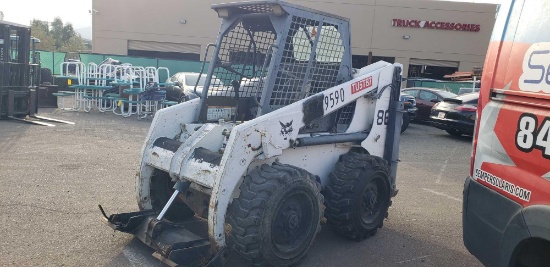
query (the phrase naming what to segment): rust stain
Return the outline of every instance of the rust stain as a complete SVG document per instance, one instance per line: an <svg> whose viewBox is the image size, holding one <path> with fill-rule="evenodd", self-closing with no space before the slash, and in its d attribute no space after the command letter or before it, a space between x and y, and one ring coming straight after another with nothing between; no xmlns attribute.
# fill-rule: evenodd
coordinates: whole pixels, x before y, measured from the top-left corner
<svg viewBox="0 0 550 267"><path fill-rule="evenodd" d="M248 144L248 147L253 151L257 151L261 149L262 147L261 143L260 146L256 147L254 147L250 144Z"/></svg>

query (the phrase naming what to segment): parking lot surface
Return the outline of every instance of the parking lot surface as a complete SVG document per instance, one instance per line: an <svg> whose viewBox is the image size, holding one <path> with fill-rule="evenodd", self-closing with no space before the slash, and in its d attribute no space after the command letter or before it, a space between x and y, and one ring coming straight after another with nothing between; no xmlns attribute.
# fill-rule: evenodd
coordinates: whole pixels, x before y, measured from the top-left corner
<svg viewBox="0 0 550 267"><path fill-rule="evenodd" d="M128 212L138 210L134 194L134 181L143 141L151 120L137 121L135 117L123 118L110 114L67 112L45 108L40 115L73 121L76 125L58 125L54 127L35 126L11 121L0 121L0 237L0 266L163 266L151 255L152 251L131 235L115 232L101 222L97 205L101 203L108 213ZM338 236L325 225L301 266L482 266L479 262L467 252L462 243L461 215L463 182L469 171L469 159L471 148L471 138L453 138L443 131L425 125L411 124L401 137L400 161L397 180L399 193L394 199L383 228L373 237L362 242L356 242ZM247 266L241 257L232 255L227 266Z"/></svg>

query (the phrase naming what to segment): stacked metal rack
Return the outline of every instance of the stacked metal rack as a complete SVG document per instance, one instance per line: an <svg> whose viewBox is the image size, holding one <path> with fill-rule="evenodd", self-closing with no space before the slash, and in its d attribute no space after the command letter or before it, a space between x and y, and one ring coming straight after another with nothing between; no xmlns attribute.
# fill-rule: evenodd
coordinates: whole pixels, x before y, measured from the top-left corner
<svg viewBox="0 0 550 267"><path fill-rule="evenodd" d="M177 103L171 101L167 101L165 87L173 85L169 83L163 83L159 81L160 72L164 72L169 77L169 69L162 67L152 67L134 66L130 64L124 64L114 61L107 61L99 64L93 63L86 65L77 61L63 62L60 66L61 75L56 78L66 79L70 89L53 94L61 99L61 109L65 110L90 112L93 108L103 112L110 111L117 115L128 117L137 113L138 119L152 115L159 109ZM66 109L64 99L67 97L71 98L73 103L72 107Z"/></svg>

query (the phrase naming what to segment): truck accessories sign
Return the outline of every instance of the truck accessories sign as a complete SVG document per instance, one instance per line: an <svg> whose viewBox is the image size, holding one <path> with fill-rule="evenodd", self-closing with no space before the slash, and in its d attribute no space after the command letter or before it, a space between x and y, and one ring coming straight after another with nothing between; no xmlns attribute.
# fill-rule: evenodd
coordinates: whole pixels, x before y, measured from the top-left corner
<svg viewBox="0 0 550 267"><path fill-rule="evenodd" d="M422 20L395 19L392 19L392 27L401 27L418 28L435 29L457 31L461 31L480 32L480 25L478 24L459 23L449 22L445 22Z"/></svg>

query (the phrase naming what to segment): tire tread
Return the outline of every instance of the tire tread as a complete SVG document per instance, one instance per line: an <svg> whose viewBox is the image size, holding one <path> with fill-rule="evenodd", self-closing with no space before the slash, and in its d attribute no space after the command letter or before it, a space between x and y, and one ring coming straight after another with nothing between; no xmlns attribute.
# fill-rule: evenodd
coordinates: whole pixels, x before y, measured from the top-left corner
<svg viewBox="0 0 550 267"><path fill-rule="evenodd" d="M357 240L361 240L366 238L375 234L377 229L382 227L383 220L380 221L377 226L372 229L362 229L356 226L352 219L354 215L357 211L353 210L354 199L361 189L359 185L360 180L370 176L377 172L389 173L388 166L385 160L379 157L355 152L350 152L341 156L334 169L329 176L329 182L323 192L325 196L325 216L327 220L327 224L336 232L344 236Z"/></svg>
<svg viewBox="0 0 550 267"><path fill-rule="evenodd" d="M272 165L265 164L253 170L245 177L243 182L240 187L241 192L239 197L234 199L230 207L228 215L228 220L232 230L230 234L229 245L242 256L247 259L253 264L257 266L265 266L270 264L270 260L265 258L262 254L262 239L261 226L262 216L265 211L269 198L280 188L285 186L292 179L296 179L296 177L305 177L309 179L317 189L319 200L319 207L321 207L323 202L323 197L320 193L321 188L319 179L310 173L302 169L289 165L282 164L277 162ZM319 221L316 233L320 231L320 217ZM318 212L322 217L322 210ZM300 259L296 259L293 264Z"/></svg>

